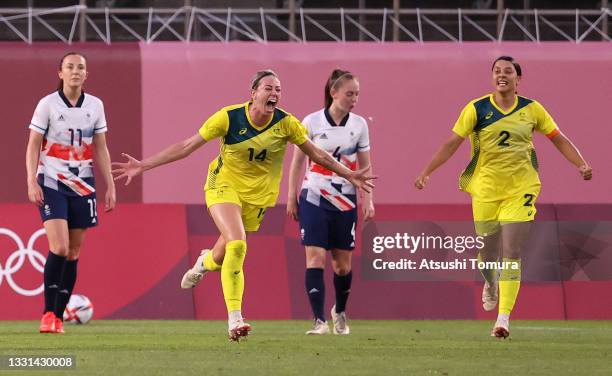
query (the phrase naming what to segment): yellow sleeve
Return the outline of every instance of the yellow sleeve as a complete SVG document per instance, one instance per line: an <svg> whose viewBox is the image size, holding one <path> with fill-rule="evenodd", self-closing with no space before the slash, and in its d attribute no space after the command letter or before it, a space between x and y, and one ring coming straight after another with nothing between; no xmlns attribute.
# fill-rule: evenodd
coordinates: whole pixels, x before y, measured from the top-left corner
<svg viewBox="0 0 612 376"><path fill-rule="evenodd" d="M551 116L542 105L538 102L534 100L534 114L536 122L535 130L544 135L551 138L560 133L557 125Z"/></svg>
<svg viewBox="0 0 612 376"><path fill-rule="evenodd" d="M469 104L465 106L455 124L453 128L453 132L460 136L464 138L472 133L477 123L477 115L476 110L474 105L471 101Z"/></svg>
<svg viewBox="0 0 612 376"><path fill-rule="evenodd" d="M199 130L199 133L202 138L208 142L209 141L215 138L222 137L226 135L228 131L229 127L229 119L228 115L226 111L222 109L214 114L206 120Z"/></svg>
<svg viewBox="0 0 612 376"><path fill-rule="evenodd" d="M288 141L296 145L300 145L304 143L308 138L308 131L304 125L296 118L292 115L288 115L288 118L285 124L284 128L285 134L288 139Z"/></svg>

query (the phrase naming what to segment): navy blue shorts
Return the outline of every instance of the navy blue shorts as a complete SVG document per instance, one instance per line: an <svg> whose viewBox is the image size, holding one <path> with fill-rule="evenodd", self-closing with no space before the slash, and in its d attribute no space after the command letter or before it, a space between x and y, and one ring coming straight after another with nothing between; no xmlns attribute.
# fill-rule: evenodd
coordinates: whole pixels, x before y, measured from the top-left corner
<svg viewBox="0 0 612 376"><path fill-rule="evenodd" d="M39 208L42 221L44 222L51 219L63 219L67 221L69 229L80 228L87 228L97 226L98 222L96 202L96 198L95 193L85 196L73 196L67 195L47 187L41 186L43 191L44 201L43 206Z"/></svg>
<svg viewBox="0 0 612 376"><path fill-rule="evenodd" d="M325 209L308 202L304 197L300 197L299 204L299 218L302 244L306 246L316 246L328 250L332 249L353 250L355 246L355 231L357 219L357 208L347 211L338 211Z"/></svg>

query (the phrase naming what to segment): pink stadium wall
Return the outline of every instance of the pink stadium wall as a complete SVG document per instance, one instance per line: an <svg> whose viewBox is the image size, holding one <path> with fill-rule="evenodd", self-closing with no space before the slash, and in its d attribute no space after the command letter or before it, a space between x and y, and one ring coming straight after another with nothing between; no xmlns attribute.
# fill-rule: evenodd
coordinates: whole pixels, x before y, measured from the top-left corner
<svg viewBox="0 0 612 376"><path fill-rule="evenodd" d="M94 43L68 46L62 43L42 43L35 46L28 46L23 43L10 43L2 42L0 46L0 72L3 72L3 88L0 92L2 135L0 142L0 164L2 168L0 196L0 202L27 202L27 193L25 163L25 153L29 132L28 127L38 100L57 89L58 79L57 73L60 58L69 51L79 51L87 56L89 75L84 90L103 99L110 132L106 135L112 159L117 159L122 151L129 150L136 154L141 154L141 113L140 56L137 44L121 44L110 46ZM142 182L138 181L132 186L121 189L121 200L125 202L142 201Z"/></svg>
<svg viewBox="0 0 612 376"><path fill-rule="evenodd" d="M514 55L522 63L525 75L520 90L523 95L537 99L547 107L561 127L581 149L595 169L595 180L586 184L543 136L536 136L544 186L538 220L612 220L612 204L609 145L612 134L606 111L612 101L612 50L606 44L443 44L294 44L274 43L264 46L252 43L164 43L112 45L91 44L71 46L70 50L84 51L89 58L90 75L86 89L104 99L109 123L109 147L114 161L125 151L137 157L148 156L171 143L193 135L205 119L220 107L248 100L250 78L256 70L271 67L281 75L283 91L282 107L301 118L322 106L323 81L334 67L344 67L360 75L361 95L356 112L369 119L374 169L379 176L375 195L378 220L470 220L469 197L457 190L457 176L468 160L469 148L465 144L454 159L436 173L426 191L418 192L412 188L413 179L443 140L449 136L452 125L466 101L489 92L491 59L502 54ZM217 143L204 147L188 159L147 173L129 186L118 185L119 205L115 213L100 216L102 225L87 235L76 292L93 299L97 318L177 318L224 319L225 312L217 275L203 281L204 286L190 292L178 289L178 280L201 248L209 246L218 235L203 206L203 186L208 162L217 154ZM35 208L27 203L23 163L28 123L38 99L55 88L57 60L68 49L60 44L21 45L0 43L0 67L5 73L5 89L0 93L5 135L0 140L0 162L3 167L0 194L0 228L12 230L25 242L41 226ZM267 212L261 231L249 239L249 255L246 262L248 285L245 300L247 316L256 319L308 318L309 312L303 289L304 256L295 223L284 217L285 181L282 186L281 205ZM355 250L355 284L351 301L351 318L415 319L492 318L478 310L480 283L366 281L360 277L360 249ZM612 319L611 281L569 281L524 284L516 310L516 318L561 319ZM4 234L0 240L0 319L37 319L40 313L42 295L20 296L8 279L25 289L36 289L43 278L26 254L15 254L18 244ZM47 247L43 235L33 247L45 256ZM129 273L138 264L139 276Z"/></svg>
<svg viewBox="0 0 612 376"><path fill-rule="evenodd" d="M377 203L467 203L468 197L457 190L457 176L470 159L467 142L453 159L436 173L426 191L418 192L412 188L413 179L439 146L450 134L450 130L463 106L470 100L490 92L490 69L492 60L501 54L514 55L523 66L524 78L519 90L521 94L538 100L548 109L564 132L578 145L595 169L596 181L586 184L581 182L577 173L545 138L539 135L535 136L544 187L540 199L541 203L611 203L612 176L606 170L612 163L612 153L608 152L612 131L606 112L612 100L612 50L599 43L590 44L550 43L542 44L520 43L472 43L463 45L452 43L409 44L325 43L292 44L274 43L264 46L253 43L205 43L191 44L169 43L163 44L141 45L143 84L143 153L148 156L171 142L194 134L207 117L223 106L248 100L250 78L256 70L271 67L279 73L283 87L282 107L300 118L322 107L322 93L325 80L333 68L342 67L358 74L361 82L360 102L355 112L369 119L374 169L381 176L377 182L376 199ZM219 150L216 142L187 160L148 173L144 178L143 202L203 203L202 188L208 164ZM284 202L286 194L280 193L280 203Z"/></svg>

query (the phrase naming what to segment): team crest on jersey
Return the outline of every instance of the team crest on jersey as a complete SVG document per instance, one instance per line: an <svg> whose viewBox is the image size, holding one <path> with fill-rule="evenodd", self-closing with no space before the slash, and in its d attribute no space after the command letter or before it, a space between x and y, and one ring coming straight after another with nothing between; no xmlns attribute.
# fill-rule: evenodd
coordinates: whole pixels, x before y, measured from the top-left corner
<svg viewBox="0 0 612 376"><path fill-rule="evenodd" d="M493 116L493 112L491 111L485 116L485 120L491 119L490 118Z"/></svg>
<svg viewBox="0 0 612 376"><path fill-rule="evenodd" d="M247 128L243 128L239 131L239 135L243 135L247 132Z"/></svg>

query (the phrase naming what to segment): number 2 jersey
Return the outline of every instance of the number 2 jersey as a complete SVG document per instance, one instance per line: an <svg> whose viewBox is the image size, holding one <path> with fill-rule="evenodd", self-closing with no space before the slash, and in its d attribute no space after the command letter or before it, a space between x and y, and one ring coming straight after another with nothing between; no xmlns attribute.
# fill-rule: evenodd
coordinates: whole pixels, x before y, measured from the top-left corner
<svg viewBox="0 0 612 376"><path fill-rule="evenodd" d="M208 174L205 190L230 187L237 192L241 200L254 206L267 207L273 207L277 200L282 172L282 167L287 141L299 146L307 141L307 131L297 118L282 110L276 108L272 117L268 123L260 127L253 124L249 116L249 102L222 108L208 119L199 130L200 136L207 142L215 138L221 138L220 155L209 164Z"/></svg>
<svg viewBox="0 0 612 376"><path fill-rule="evenodd" d="M473 198L486 202L499 201L537 190L538 192L541 185L538 174L538 162L532 139L534 130L551 138L560 133L555 122L541 104L534 100L515 95L515 104L505 112L494 102L492 93L471 101L463 110L452 130L461 137L470 137L472 147L471 160L460 176L460 189L471 194Z"/></svg>
<svg viewBox="0 0 612 376"><path fill-rule="evenodd" d="M28 128L44 136L40 154L37 172L40 184L70 196L86 196L95 192L93 165L93 136L107 131L107 125L102 101L93 95L82 93L75 106L71 104L61 89L40 99Z"/></svg>
<svg viewBox="0 0 612 376"><path fill-rule="evenodd" d="M327 109L322 109L305 117L303 123L308 130L309 137L315 144L329 153L349 169L353 170L357 169L357 153L370 150L368 127L364 118L350 112L339 124L335 124ZM356 208L356 189L350 182L313 161L309 161L302 186L300 197L317 206L330 210L348 211Z"/></svg>

